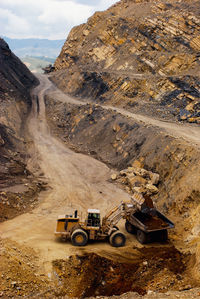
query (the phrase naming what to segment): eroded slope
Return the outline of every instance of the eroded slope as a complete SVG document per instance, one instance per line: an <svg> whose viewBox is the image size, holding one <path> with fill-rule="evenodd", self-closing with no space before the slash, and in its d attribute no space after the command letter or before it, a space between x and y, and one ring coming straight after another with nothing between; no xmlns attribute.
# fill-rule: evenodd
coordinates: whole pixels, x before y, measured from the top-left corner
<svg viewBox="0 0 200 299"><path fill-rule="evenodd" d="M0 191L0 207L1 211L0 216L0 221L5 220L16 215L25 209L26 209L26 201L33 201L32 196L38 188L36 184L34 183L29 186L27 185L27 177L29 173L26 167L26 162L27 148L25 144L25 138L26 128L25 123L31 107L30 89L39 82L30 72L22 62L13 54L4 40L0 39Z"/></svg>

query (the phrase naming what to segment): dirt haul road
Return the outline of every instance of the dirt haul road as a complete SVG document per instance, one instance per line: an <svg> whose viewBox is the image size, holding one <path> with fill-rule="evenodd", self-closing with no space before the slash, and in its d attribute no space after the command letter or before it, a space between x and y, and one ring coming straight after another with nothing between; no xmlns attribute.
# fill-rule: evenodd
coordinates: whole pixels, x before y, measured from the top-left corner
<svg viewBox="0 0 200 299"><path fill-rule="evenodd" d="M134 119L137 122L141 122L145 126L150 126L159 128L163 133L171 136L175 138L182 139L193 144L195 146L200 147L200 126L193 124L194 125L184 123L184 124L180 123L176 123L157 119L143 115L133 113L126 110L122 108L115 107L108 105L100 105L103 109L110 110L114 111L126 117ZM80 105L93 104L93 102L86 100L82 101L71 97L63 93L60 89L56 88L53 84L46 82L47 83L51 92L49 95L53 98L63 102L70 103L76 105ZM40 75L40 81L48 81L47 77Z"/></svg>
<svg viewBox="0 0 200 299"><path fill-rule="evenodd" d="M49 190L41 193L39 206L30 213L26 213L11 220L0 224L0 232L3 239L7 238L29 247L35 249L44 267L40 271L51 272L51 261L55 259L64 258L80 251L69 243L55 242L54 233L57 216L70 212L74 209L84 212L89 208L100 208L102 216L111 208L122 201L128 199L128 195L123 191L107 181L111 175L111 170L104 164L92 158L85 155L75 153L68 148L50 134L45 118L44 94L50 83L47 79L38 87L33 91L33 108L29 123L29 130L33 140L35 149L29 162L30 168L37 162L40 166L42 171L50 186ZM102 244L86 246L89 251L91 246L93 251L104 250L102 249L110 248L110 244L100 243ZM36 100L38 94L39 105Z"/></svg>

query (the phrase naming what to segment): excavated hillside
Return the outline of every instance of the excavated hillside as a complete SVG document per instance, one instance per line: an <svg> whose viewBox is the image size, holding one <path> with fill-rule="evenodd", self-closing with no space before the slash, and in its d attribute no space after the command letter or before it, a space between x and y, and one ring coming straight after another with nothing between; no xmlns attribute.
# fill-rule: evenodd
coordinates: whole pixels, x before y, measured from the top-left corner
<svg viewBox="0 0 200 299"><path fill-rule="evenodd" d="M130 111L153 116L169 120L187 121L191 123L200 123L200 18L200 2L196 0L167 1L137 0L122 0L104 12L96 12L86 23L72 29L54 66L58 72L51 79L68 94L84 97L90 97L94 102L110 104L117 106L124 107Z"/></svg>
<svg viewBox="0 0 200 299"><path fill-rule="evenodd" d="M179 241L184 236L185 242L191 242L191 246L195 245L195 241L199 234L197 212L199 208L200 192L200 159L199 144L200 132L199 128L200 114L200 2L183 0L177 2L169 1L121 0L106 11L96 13L84 24L72 29L54 66L56 71L51 73L51 80L66 93L82 99L82 104L72 105L60 96L59 100L52 95L46 99L47 113L53 130L64 141L74 146L76 150L92 154L97 158L120 171L129 166L136 160L140 161L144 168L160 174L159 193L154 196L160 208L172 216L177 224L177 232Z"/></svg>
<svg viewBox="0 0 200 299"><path fill-rule="evenodd" d="M0 297L5 298L29 297L34 298L109 298L145 298L149 299L200 298L200 274L199 270L200 234L199 218L200 208L200 185L199 66L199 15L200 3L196 1L157 1L123 0L104 12L97 13L84 24L72 30L55 64L55 72L51 73L51 82L46 75L37 75L40 83L32 92L32 106L30 115L30 88L38 82L15 58L2 40L2 75L1 119L2 127L0 152L1 156L1 220L8 220L0 222L0 273ZM175 228L169 230L169 239L165 242L159 239L149 244L140 244L134 235L125 231L124 218L117 224L128 240L122 248L113 247L105 241L89 242L86 247L73 247L70 240L65 242L54 237L57 215L70 214L77 208L82 221L88 208L100 209L102 218L111 208L128 199L136 191L144 193L150 192L156 207L175 223ZM48 182L48 189L40 193L36 207L34 195L42 186L38 179Z"/></svg>
<svg viewBox="0 0 200 299"><path fill-rule="evenodd" d="M3 39L0 39L0 221L13 217L25 210L32 203L35 192L39 190L38 186L27 178L30 173L28 171L26 167L26 130L25 123L31 108L31 104L30 89L34 86L39 83L38 81L21 61L12 53L7 44Z"/></svg>
<svg viewBox="0 0 200 299"><path fill-rule="evenodd" d="M47 95L45 99L47 120L53 134L59 138L74 150L91 155L115 169L115 174L110 178L117 186L118 182L130 195L135 190L141 190L146 177L139 177L133 172L136 166L155 173L159 174L160 178L153 196L154 201L161 211L175 222L175 229L170 235L170 241L180 252L190 256L186 272L187 279L192 278L198 287L200 282L199 267L199 239L200 163L200 18L200 2L183 0L177 1L164 1L122 0L104 12L97 12L86 23L72 29L54 66L56 70L50 74L50 78L64 93L53 91ZM66 278L66 265L64 260L59 260L54 264L67 289L70 280ZM163 273L163 281L170 281ZM86 293L90 295L91 288L88 288ZM157 279L155 285L160 291ZM175 290L179 283L174 282Z"/></svg>

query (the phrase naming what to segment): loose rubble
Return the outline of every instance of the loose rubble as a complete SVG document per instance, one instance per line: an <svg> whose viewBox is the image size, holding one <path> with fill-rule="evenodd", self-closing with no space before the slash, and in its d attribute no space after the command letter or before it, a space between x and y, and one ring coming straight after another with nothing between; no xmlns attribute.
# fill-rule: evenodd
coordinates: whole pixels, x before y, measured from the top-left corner
<svg viewBox="0 0 200 299"><path fill-rule="evenodd" d="M158 189L156 186L158 185L160 177L159 174L148 171L143 168L134 165L136 165L137 165L138 161L134 161L132 165L133 165L132 167L128 167L127 169L122 170L117 174L115 173L111 175L111 179L123 184L123 185L127 186L126 189L130 194L137 192L144 194L151 195L156 194L158 193Z"/></svg>
<svg viewBox="0 0 200 299"><path fill-rule="evenodd" d="M167 247L134 248L130 258L125 261L121 261L111 260L92 253L79 256L72 256L65 260L56 260L53 262L54 272L57 279L57 289L58 295L70 294L70 297L74 297L83 298L93 296L106 296L121 295L127 292L128 290L142 295L154 293L155 289L158 292L164 292L168 290L178 288L179 291L188 288L192 288L192 286L185 277L184 273L187 262L187 257L181 254L172 246L167 246Z"/></svg>

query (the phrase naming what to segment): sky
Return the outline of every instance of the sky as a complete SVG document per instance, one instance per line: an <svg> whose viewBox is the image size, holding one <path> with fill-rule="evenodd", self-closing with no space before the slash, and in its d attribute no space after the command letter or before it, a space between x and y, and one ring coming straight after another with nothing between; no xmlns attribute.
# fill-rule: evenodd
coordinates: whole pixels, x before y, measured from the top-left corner
<svg viewBox="0 0 200 299"><path fill-rule="evenodd" d="M117 2L117 0L0 0L0 36L6 36L12 38L37 38L60 39L66 39L67 36L71 28L82 23L86 22L89 17L96 11L105 10L113 4Z"/></svg>

